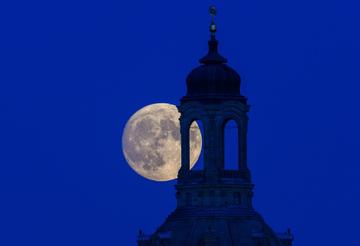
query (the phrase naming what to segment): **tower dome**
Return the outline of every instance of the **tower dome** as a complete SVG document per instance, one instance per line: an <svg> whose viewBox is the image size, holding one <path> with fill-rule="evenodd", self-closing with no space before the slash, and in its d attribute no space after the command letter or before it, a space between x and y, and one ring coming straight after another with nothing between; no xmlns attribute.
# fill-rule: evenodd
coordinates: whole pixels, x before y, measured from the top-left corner
<svg viewBox="0 0 360 246"><path fill-rule="evenodd" d="M198 61L203 64L199 66L192 70L187 77L187 97L206 96L240 96L240 84L241 80L239 75L236 71L226 64L227 60L219 54L217 49L218 45L218 41L215 39L215 35L212 35L210 41L208 42L209 46L209 50L207 55Z"/></svg>

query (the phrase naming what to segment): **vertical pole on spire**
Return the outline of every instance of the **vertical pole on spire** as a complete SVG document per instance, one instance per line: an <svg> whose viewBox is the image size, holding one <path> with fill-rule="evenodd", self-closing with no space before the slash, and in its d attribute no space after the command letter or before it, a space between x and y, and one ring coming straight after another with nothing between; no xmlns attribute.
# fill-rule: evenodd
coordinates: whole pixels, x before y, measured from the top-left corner
<svg viewBox="0 0 360 246"><path fill-rule="evenodd" d="M217 13L217 10L215 6L213 5L209 7L209 12L212 17L211 23L210 25L210 29L211 37L214 38L215 36L216 30L215 17Z"/></svg>

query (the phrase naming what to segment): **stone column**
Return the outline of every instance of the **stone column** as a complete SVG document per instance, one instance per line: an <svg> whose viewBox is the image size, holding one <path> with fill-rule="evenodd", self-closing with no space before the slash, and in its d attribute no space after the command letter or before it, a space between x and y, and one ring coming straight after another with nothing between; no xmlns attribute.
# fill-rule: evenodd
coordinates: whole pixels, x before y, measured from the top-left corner
<svg viewBox="0 0 360 246"><path fill-rule="evenodd" d="M205 137L204 135L205 143L204 153L205 165L205 173L207 181L214 182L218 180L219 174L219 168L218 168L220 160L218 156L218 142L217 144L218 138L218 131L215 116L213 115L208 115L208 119L207 124L205 127Z"/></svg>
<svg viewBox="0 0 360 246"><path fill-rule="evenodd" d="M185 120L180 120L180 124L181 144L181 167L178 174L179 179L181 179L189 172L190 168L190 154L189 135L189 130L190 124L185 124L187 123L183 121Z"/></svg>
<svg viewBox="0 0 360 246"><path fill-rule="evenodd" d="M218 116L216 128L217 130L216 150L217 152L217 162L218 170L221 171L225 169L224 156L224 132L223 121L222 116Z"/></svg>
<svg viewBox="0 0 360 246"><path fill-rule="evenodd" d="M242 124L238 126L238 140L239 156L238 161L239 159L239 168L242 169L247 169L247 119L243 119L241 123Z"/></svg>
<svg viewBox="0 0 360 246"><path fill-rule="evenodd" d="M247 121L248 121L247 117L243 117L241 121L241 123L238 127L238 138L239 158L238 156L239 164L239 171L241 174L241 176L249 180L251 179L250 172L247 165Z"/></svg>

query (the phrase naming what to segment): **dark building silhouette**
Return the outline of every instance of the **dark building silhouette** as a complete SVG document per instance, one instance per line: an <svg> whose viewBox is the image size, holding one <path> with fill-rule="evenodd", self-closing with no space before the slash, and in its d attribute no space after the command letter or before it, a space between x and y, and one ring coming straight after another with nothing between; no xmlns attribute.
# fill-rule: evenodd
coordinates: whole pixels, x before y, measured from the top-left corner
<svg viewBox="0 0 360 246"><path fill-rule="evenodd" d="M180 122L181 130L182 164L178 174L178 181L176 187L177 208L167 218L154 234L148 236L139 231L138 246L172 245L176 246L291 246L293 238L290 231L280 234L275 233L266 223L260 214L256 212L252 205L253 189L250 171L247 164L247 130L248 118L247 113L249 109L246 98L240 94L240 77L237 72L226 64L227 60L218 53L218 43L215 37L216 27L213 20L210 27L211 35L208 54L200 60L201 65L192 70L187 78L187 94L182 99L178 108L181 114ZM191 123L196 120L202 122L203 128L204 150L204 170L190 170L189 155L189 130ZM236 170L226 170L224 166L224 127L229 120L235 120L238 130L238 161ZM210 11L213 15L215 10L211 7Z"/></svg>

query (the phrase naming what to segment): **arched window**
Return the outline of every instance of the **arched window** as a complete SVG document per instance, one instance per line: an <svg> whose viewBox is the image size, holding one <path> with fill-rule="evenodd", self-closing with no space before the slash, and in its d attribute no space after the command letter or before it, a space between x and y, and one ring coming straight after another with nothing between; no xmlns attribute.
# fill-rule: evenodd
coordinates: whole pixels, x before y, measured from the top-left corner
<svg viewBox="0 0 360 246"><path fill-rule="evenodd" d="M227 170L238 170L239 168L239 131L237 123L233 120L228 120L225 124L223 128L223 138L224 136L223 143L224 165L224 169Z"/></svg>
<svg viewBox="0 0 360 246"><path fill-rule="evenodd" d="M190 150L190 166L193 162L194 164L193 169L196 170L203 170L204 168L204 153L203 149L204 143L204 130L202 122L199 120L197 120L192 122L190 126L189 133L189 138L190 144L189 142Z"/></svg>

